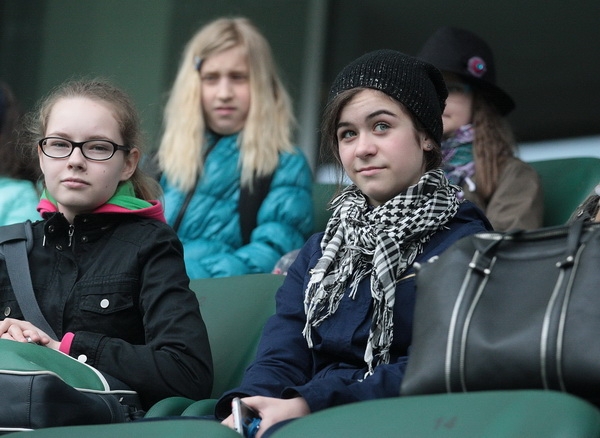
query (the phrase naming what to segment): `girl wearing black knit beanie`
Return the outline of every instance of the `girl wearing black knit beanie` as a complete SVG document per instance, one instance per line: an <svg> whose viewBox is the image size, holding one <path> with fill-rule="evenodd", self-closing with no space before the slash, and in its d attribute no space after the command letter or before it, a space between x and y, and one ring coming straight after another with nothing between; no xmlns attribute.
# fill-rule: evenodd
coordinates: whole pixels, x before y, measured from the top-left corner
<svg viewBox="0 0 600 438"><path fill-rule="evenodd" d="M490 225L481 211L469 202L460 202L456 195L457 187L450 184L440 168L441 117L447 92L440 72L431 65L396 51L381 50L359 57L340 72L332 87L322 126L323 146L330 148L353 182L331 201L332 215L325 232L313 235L299 253L277 295L277 312L266 325L255 361L248 369L240 386L226 393L217 403L216 416L232 427L231 399L237 396L257 411L262 419L257 437L273 432L275 424L334 406L365 400L398 396L410 344L415 291L413 262L422 262L439 253L461 237L490 229Z"/></svg>

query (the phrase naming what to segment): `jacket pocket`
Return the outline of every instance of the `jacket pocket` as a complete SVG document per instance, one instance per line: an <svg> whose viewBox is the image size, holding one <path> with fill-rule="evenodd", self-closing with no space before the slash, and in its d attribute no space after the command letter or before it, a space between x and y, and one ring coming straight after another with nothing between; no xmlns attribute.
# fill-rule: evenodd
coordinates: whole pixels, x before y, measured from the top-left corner
<svg viewBox="0 0 600 438"><path fill-rule="evenodd" d="M108 292L90 293L90 292L83 294L80 303L80 310L91 312L102 315L107 315L132 308L134 304L132 296L129 294L124 294L120 292L116 292L106 293Z"/></svg>
<svg viewBox="0 0 600 438"><path fill-rule="evenodd" d="M136 305L137 298L139 295L139 285L136 278L120 277L122 278L115 278L84 282L79 283L79 292L75 293L79 295L79 310L83 312L91 312L98 315L110 315L114 313L132 310Z"/></svg>
<svg viewBox="0 0 600 438"><path fill-rule="evenodd" d="M73 324L72 328L76 330L87 330L113 337L120 337L132 341L144 340L143 321L138 304L137 282L122 281L118 282L105 282L101 284L87 285L79 292L78 312L72 319Z"/></svg>

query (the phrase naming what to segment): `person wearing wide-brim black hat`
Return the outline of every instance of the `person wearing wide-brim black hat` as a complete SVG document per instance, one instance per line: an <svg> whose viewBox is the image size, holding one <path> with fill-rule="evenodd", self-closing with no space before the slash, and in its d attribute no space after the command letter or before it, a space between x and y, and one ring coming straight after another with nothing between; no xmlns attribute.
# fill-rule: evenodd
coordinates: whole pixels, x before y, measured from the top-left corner
<svg viewBox="0 0 600 438"><path fill-rule="evenodd" d="M513 132L505 116L515 108L515 101L497 82L496 66L492 49L481 37L467 30L446 26L439 29L430 36L416 56L432 64L442 71L449 93L443 116L443 133L442 150L444 157L443 166L449 179L463 188L463 196L479 205L485 212L497 231L506 231L516 229L536 229L543 225L543 195L539 177L533 168L514 156L515 144Z"/></svg>

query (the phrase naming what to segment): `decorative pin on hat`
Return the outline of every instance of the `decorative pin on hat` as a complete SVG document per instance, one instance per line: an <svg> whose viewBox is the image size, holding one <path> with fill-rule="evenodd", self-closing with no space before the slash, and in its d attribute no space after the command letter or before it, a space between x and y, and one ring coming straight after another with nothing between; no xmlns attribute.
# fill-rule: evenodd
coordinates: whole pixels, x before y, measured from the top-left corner
<svg viewBox="0 0 600 438"><path fill-rule="evenodd" d="M449 72L459 75L467 82L475 86L485 93L501 114L506 115L514 109L515 105L514 101L506 92L496 85L496 71L493 54L489 45L477 35L467 30L451 27L442 27L432 34L422 47L417 57L431 63L443 72Z"/></svg>

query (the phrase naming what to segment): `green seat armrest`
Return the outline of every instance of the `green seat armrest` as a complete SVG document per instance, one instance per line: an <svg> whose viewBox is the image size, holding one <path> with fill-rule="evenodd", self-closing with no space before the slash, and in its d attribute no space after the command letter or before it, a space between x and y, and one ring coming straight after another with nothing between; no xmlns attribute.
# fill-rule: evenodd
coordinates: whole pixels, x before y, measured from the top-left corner
<svg viewBox="0 0 600 438"><path fill-rule="evenodd" d="M144 418L151 418L182 415L183 411L195 402L194 400L183 397L169 397L158 402L151 407L146 413Z"/></svg>
<svg viewBox="0 0 600 438"><path fill-rule="evenodd" d="M190 405L182 412L181 416L200 416L213 415L217 399L207 399L203 400L197 401Z"/></svg>

